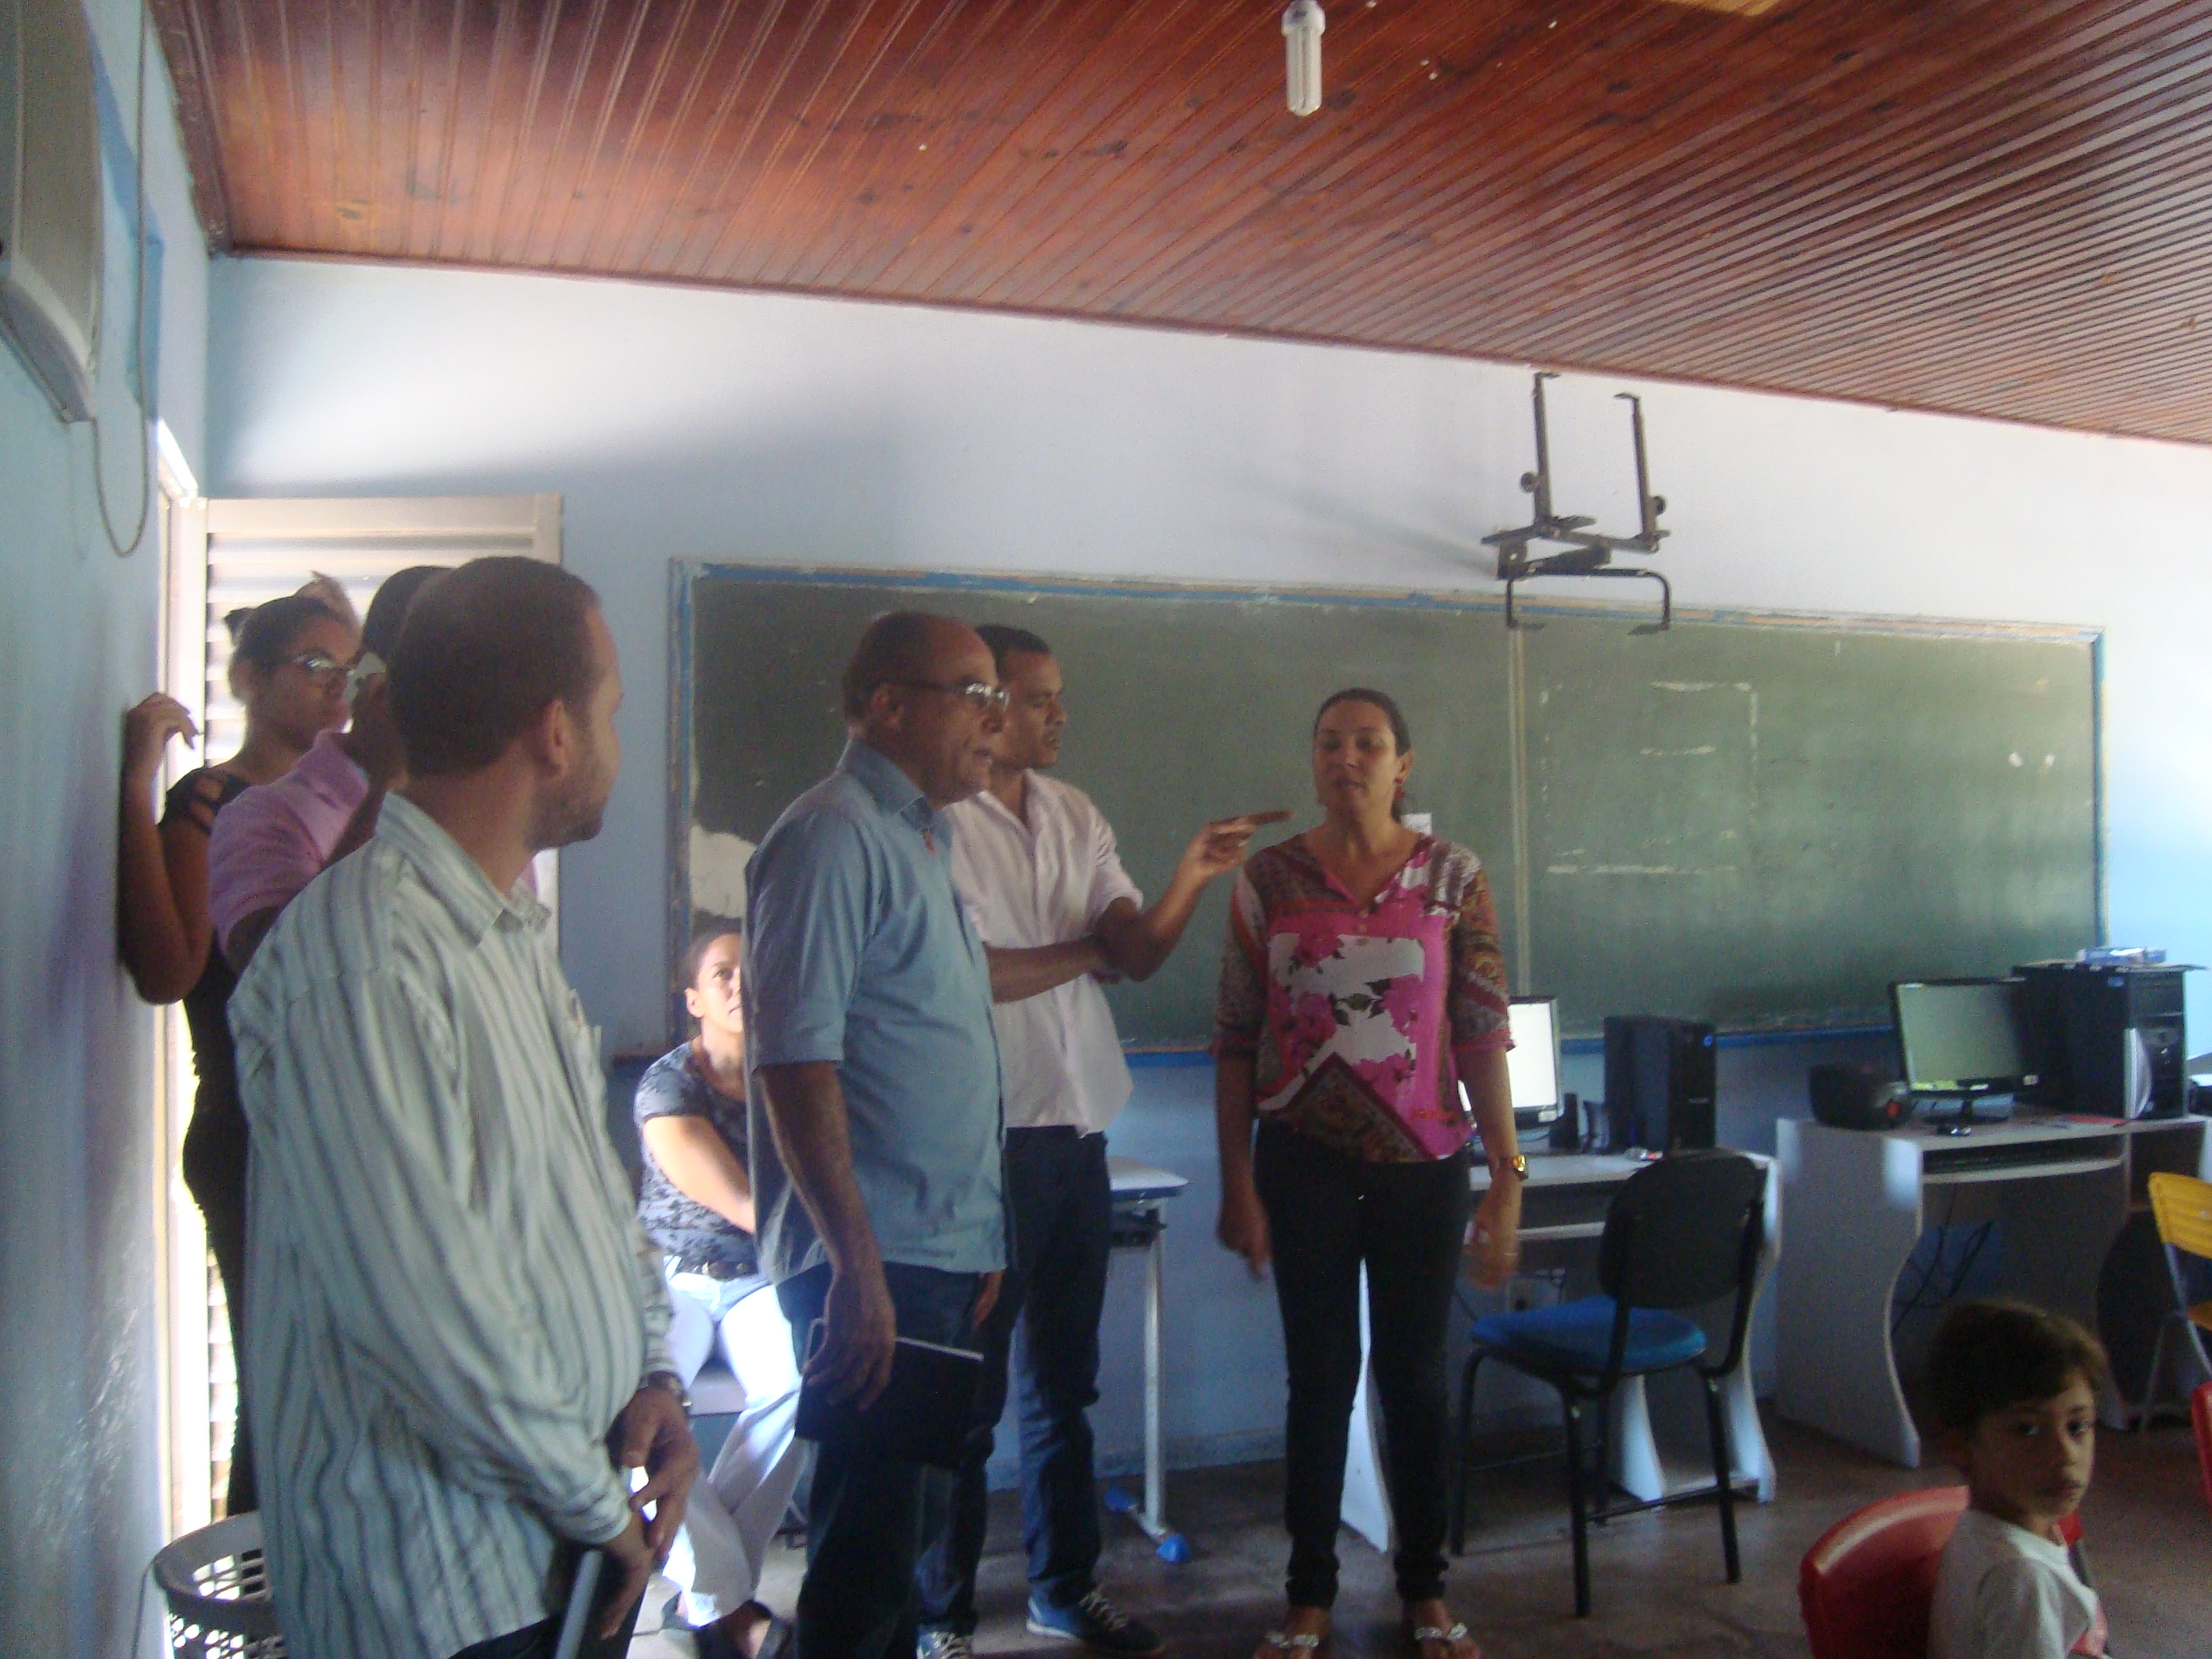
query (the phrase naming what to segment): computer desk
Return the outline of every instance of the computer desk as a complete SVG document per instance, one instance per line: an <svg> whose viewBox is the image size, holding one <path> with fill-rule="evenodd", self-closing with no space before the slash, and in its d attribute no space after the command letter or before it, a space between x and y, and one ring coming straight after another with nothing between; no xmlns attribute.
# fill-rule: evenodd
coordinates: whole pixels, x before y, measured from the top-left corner
<svg viewBox="0 0 2212 1659"><path fill-rule="evenodd" d="M1529 1154L1520 1234L1525 1264L1546 1258L1588 1268L1615 1191L1648 1161L1614 1154ZM1710 1456L1700 1445L1697 1474L1685 1480L1669 1477L1653 1426L1644 1377L1624 1378L1613 1397L1609 1439L1612 1480L1620 1490L1649 1502L1712 1486ZM1391 1548L1389 1510L1384 1488L1378 1414L1370 1409L1371 1374L1364 1366L1352 1413L1342 1521L1382 1551ZM1736 1481L1756 1484L1759 1502L1772 1499L1775 1468L1755 1404L1747 1341L1744 1358L1723 1383L1723 1399ZM1766 1172L1765 1231L1759 1271L1761 1290L1783 1254L1775 1159L1746 1153ZM1470 1174L1478 1200L1490 1188L1491 1171L1479 1163ZM1366 1304L1363 1276L1361 1319L1365 1342Z"/></svg>
<svg viewBox="0 0 2212 1659"><path fill-rule="evenodd" d="M1928 1225L2002 1224L2000 1289L2097 1328L2098 1276L2151 1167L2197 1169L2203 1157L2203 1119L2081 1121L2021 1112L2012 1122L1979 1124L1966 1136L1946 1136L1919 1122L1887 1132L1852 1131L1795 1119L1777 1124L1783 1202L1796 1247L1781 1264L1778 1409L1784 1418L1814 1427L1909 1469L1921 1467L1923 1443L1907 1407L1893 1346L1893 1297L1898 1281ZM2117 1395L2107 1395L2102 1411L2107 1423L2124 1424Z"/></svg>

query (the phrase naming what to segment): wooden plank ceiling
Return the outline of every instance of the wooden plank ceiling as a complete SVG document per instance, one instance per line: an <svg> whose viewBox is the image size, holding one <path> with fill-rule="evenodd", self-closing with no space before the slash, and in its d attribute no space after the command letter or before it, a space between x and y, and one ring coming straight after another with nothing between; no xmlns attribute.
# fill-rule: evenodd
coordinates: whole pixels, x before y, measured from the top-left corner
<svg viewBox="0 0 2212 1659"><path fill-rule="evenodd" d="M2212 432L2212 0L1328 0L1324 109L1304 121L1287 114L1278 0L156 0L210 239L217 246L595 273L1158 323L1668 376L2206 443Z"/></svg>

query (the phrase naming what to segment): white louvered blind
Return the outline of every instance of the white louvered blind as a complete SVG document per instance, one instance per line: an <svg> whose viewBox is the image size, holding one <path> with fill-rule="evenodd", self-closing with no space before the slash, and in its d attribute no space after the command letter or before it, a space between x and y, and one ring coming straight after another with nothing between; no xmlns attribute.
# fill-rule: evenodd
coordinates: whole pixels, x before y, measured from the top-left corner
<svg viewBox="0 0 2212 1659"><path fill-rule="evenodd" d="M221 759L234 752L243 738L243 713L228 687L231 642L223 619L231 611L294 592L319 571L341 582L362 616L383 578L407 566L427 563L454 565L491 554L520 555L560 562L560 495L275 500L217 499L195 504L206 573L204 681L207 755Z"/></svg>
<svg viewBox="0 0 2212 1659"><path fill-rule="evenodd" d="M203 760L227 760L244 740L243 713L228 687L231 642L223 618L230 611L295 591L319 571L341 582L361 617L385 577L413 564L456 565L478 556L506 553L561 562L561 496L549 494L518 496L318 499L181 499L169 503L165 683L199 721L204 739L195 755L172 744L167 783ZM170 1390L173 1457L172 1528L179 1531L204 1524L219 1510L227 1474L237 1384L222 1293L193 1204L173 1172L188 1109L176 1109L169 1161L173 1243L168 1271L177 1289ZM168 1026L170 1100L189 1103L196 1086L180 1020ZM558 913L556 859L548 853L536 865L538 893Z"/></svg>
<svg viewBox="0 0 2212 1659"><path fill-rule="evenodd" d="M176 664L181 682L204 686L201 756L219 762L235 753L244 737L244 714L228 686L231 643L223 619L231 611L295 591L319 572L340 582L362 616L385 576L416 563L457 565L479 556L509 554L561 562L561 497L557 493L529 495L301 499L206 499L179 507L178 558L195 562L205 574L204 625L176 641L185 651L198 650L198 665ZM535 870L540 897L558 911L556 856L541 854Z"/></svg>

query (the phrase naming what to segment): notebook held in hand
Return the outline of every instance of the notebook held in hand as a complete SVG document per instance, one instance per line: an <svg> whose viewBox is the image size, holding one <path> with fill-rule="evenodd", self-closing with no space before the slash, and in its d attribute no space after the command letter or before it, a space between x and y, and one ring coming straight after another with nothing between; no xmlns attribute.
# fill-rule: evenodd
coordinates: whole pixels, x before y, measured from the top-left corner
<svg viewBox="0 0 2212 1659"><path fill-rule="evenodd" d="M798 1437L816 1441L854 1441L872 1456L957 1471L963 1466L981 1370L981 1354L902 1336L896 1341L890 1378L883 1394L863 1413L849 1400L827 1401L810 1377L802 1383L795 1427ZM811 1359L823 1340L823 1325L818 1319L810 1329L807 1349Z"/></svg>

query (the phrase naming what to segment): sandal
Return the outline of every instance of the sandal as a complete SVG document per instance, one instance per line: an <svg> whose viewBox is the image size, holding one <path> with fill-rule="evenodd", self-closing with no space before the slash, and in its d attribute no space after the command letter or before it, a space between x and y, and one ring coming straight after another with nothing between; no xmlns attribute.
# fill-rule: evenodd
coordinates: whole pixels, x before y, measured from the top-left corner
<svg viewBox="0 0 2212 1659"><path fill-rule="evenodd" d="M1265 1644L1285 1655L1302 1654L1310 1655L1316 1654L1328 1642L1327 1632L1305 1632L1290 1634L1279 1630L1271 1630L1263 1634L1262 1640Z"/></svg>
<svg viewBox="0 0 2212 1659"><path fill-rule="evenodd" d="M1455 1620L1449 1627L1407 1625L1407 1635L1417 1659L1425 1659L1425 1644L1434 1642L1447 1644L1447 1654L1456 1653L1461 1644L1470 1641L1470 1631L1463 1622Z"/></svg>

